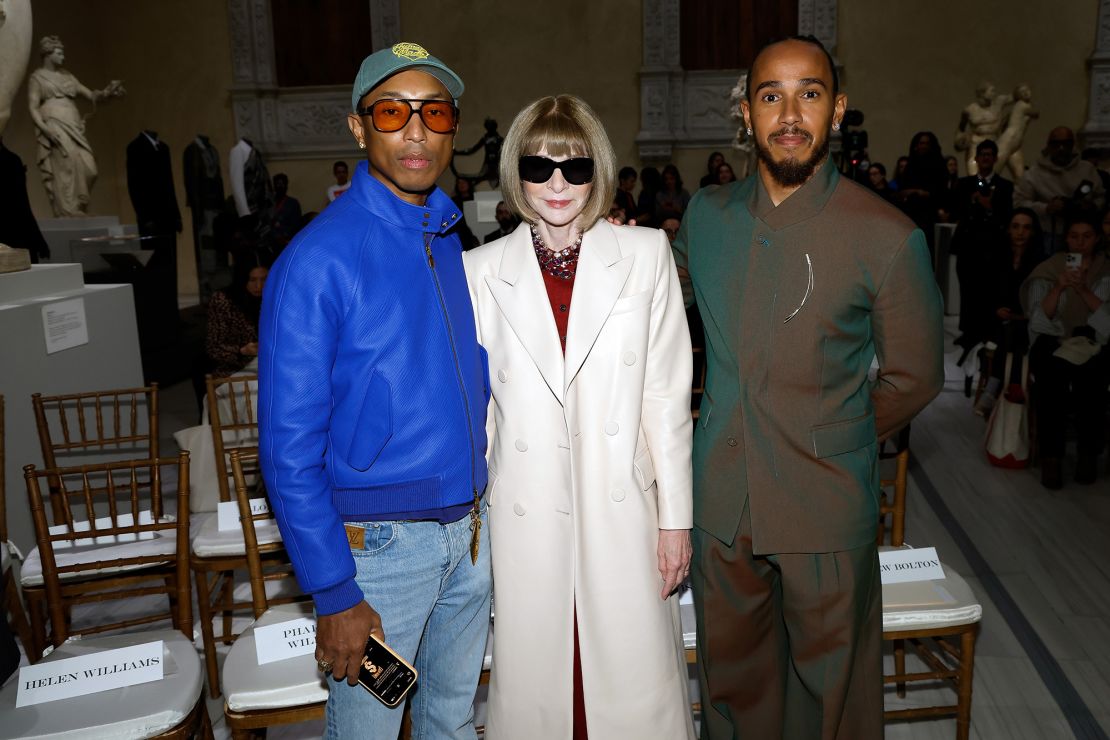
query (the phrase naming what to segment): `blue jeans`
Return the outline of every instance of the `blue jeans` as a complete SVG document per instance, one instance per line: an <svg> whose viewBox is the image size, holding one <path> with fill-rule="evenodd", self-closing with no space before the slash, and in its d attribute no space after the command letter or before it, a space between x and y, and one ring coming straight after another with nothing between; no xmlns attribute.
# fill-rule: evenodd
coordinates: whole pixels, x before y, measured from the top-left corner
<svg viewBox="0 0 1110 740"><path fill-rule="evenodd" d="M476 563L471 563L469 546L471 539L469 515L454 523L395 521L359 523L366 529L364 549L352 552L356 565L356 579L368 603L381 615L387 644L416 668L419 679L411 694L412 740L474 739L473 704L483 661L490 619L491 577L488 514L483 501L480 553ZM326 739L339 740L358 738L396 739L401 725L404 703L391 710L360 686L335 681L328 675L330 693L326 710Z"/></svg>

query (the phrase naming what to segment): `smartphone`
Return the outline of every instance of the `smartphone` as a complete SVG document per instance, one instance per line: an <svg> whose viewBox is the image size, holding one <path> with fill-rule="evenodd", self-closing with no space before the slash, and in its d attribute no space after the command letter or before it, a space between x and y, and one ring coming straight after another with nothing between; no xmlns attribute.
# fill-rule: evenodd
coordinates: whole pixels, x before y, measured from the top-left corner
<svg viewBox="0 0 1110 740"><path fill-rule="evenodd" d="M1073 252L1068 252L1066 255L1066 268L1072 270L1080 270L1082 263L1082 254Z"/></svg>
<svg viewBox="0 0 1110 740"><path fill-rule="evenodd" d="M367 642L358 678L358 683L388 707L396 707L416 682L417 678L417 671L390 648L371 634Z"/></svg>

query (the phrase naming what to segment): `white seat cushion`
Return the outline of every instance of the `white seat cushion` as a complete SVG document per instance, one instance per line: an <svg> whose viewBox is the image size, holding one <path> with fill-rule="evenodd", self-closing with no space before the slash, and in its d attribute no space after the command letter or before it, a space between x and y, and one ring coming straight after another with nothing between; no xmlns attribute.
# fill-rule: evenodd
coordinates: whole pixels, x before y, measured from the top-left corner
<svg viewBox="0 0 1110 740"><path fill-rule="evenodd" d="M43 661L48 662L101 650L112 649L159 640L164 641L165 675L163 680L16 709L18 680L10 681L0 693L0 740L11 738L40 738L84 740L146 738L167 731L183 721L197 702L203 686L201 664L192 642L173 629L69 641L54 651Z"/></svg>
<svg viewBox="0 0 1110 740"><path fill-rule="evenodd" d="M222 684L227 708L233 711L243 711L280 708L327 701L329 691L323 674L319 672L314 655L308 654L261 666L257 662L254 635L254 628L313 615L311 603L279 605L268 610L249 628L242 633L232 646L223 665Z"/></svg>
<svg viewBox="0 0 1110 740"><path fill-rule="evenodd" d="M942 563L946 579L882 585L883 631L901 631L938 628L970 624L980 621L982 614L982 607L966 582L954 569Z"/></svg>
<svg viewBox="0 0 1110 740"><path fill-rule="evenodd" d="M192 553L198 557L222 557L240 555L245 555L245 544L241 528L222 531L218 529L217 513L194 514L192 520ZM282 542L280 532L273 520L255 522L258 545Z"/></svg>
<svg viewBox="0 0 1110 740"><path fill-rule="evenodd" d="M176 550L176 530L163 530L155 533L153 538L118 544L55 549L55 561L59 568L85 562L91 562L143 556L160 555L173 556ZM22 565L20 580L23 586L39 586L43 585L42 565L39 548L35 547L29 554ZM153 567L149 564L137 564L61 574L62 580L129 571Z"/></svg>

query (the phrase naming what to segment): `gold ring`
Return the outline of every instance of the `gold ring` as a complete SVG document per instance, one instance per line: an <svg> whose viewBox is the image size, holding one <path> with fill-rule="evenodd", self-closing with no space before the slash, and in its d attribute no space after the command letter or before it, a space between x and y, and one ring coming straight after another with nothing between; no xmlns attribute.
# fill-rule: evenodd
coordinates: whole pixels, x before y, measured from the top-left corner
<svg viewBox="0 0 1110 740"><path fill-rule="evenodd" d="M326 660L321 659L317 661L318 667L320 671L326 673L331 671L332 666L331 662Z"/></svg>

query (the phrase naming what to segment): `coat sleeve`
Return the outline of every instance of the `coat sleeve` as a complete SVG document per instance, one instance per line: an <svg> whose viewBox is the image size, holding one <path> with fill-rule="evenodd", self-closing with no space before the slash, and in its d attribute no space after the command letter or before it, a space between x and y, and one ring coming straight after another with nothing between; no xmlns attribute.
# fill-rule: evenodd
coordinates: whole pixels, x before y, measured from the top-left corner
<svg viewBox="0 0 1110 740"><path fill-rule="evenodd" d="M285 249L266 282L260 326L259 385L259 452L262 471L278 525L302 590L312 596L320 616L345 611L364 599L354 579L355 569L339 514L333 503L325 464L332 407L331 369L336 355L344 311L345 292L350 282L339 259L329 250L311 244L311 237Z"/></svg>
<svg viewBox="0 0 1110 740"><path fill-rule="evenodd" d="M903 427L940 392L944 382L942 310L939 291L929 265L929 254L923 233L916 228L898 249L877 292L872 311L872 323L879 369L871 394L879 439L883 440Z"/></svg>
<svg viewBox="0 0 1110 740"><path fill-rule="evenodd" d="M690 239L689 224L695 220L691 213L696 208L701 199L696 197L688 209L686 215L683 219L677 237L671 246L673 259L679 280L682 299L686 307L694 306L695 300L692 280L689 270L689 249Z"/></svg>
<svg viewBox="0 0 1110 740"><path fill-rule="evenodd" d="M659 529L688 529L692 527L692 465L691 460L693 427L690 408L692 372L692 349L678 276L665 233L657 230L655 282L651 307L641 422L655 472L658 491Z"/></svg>

